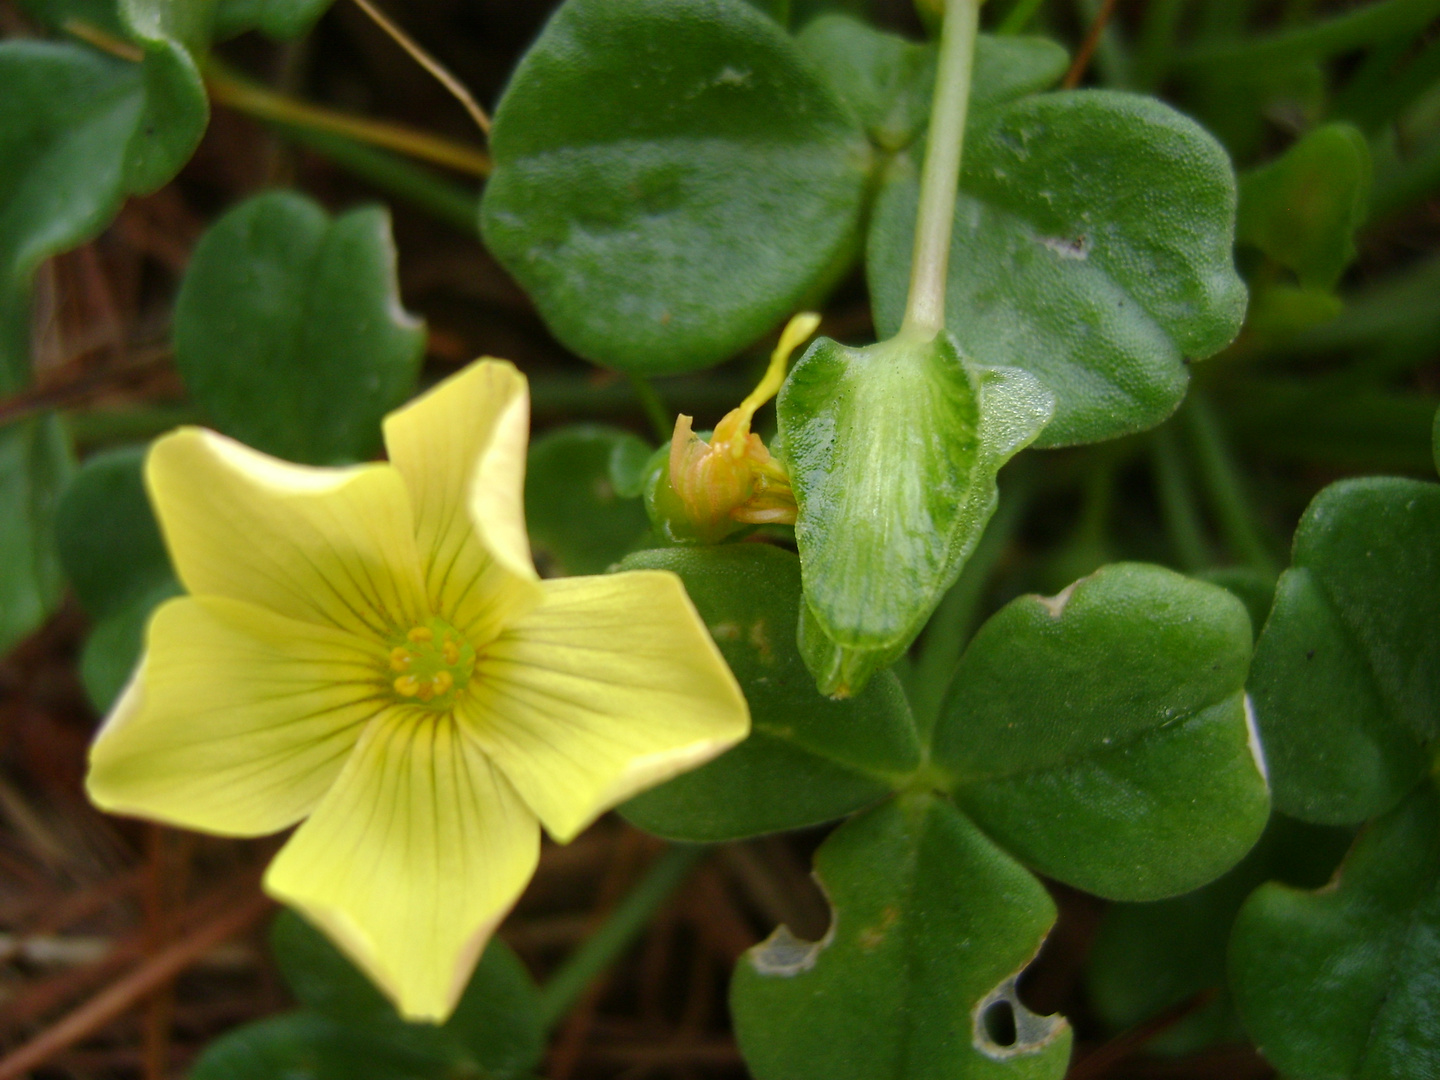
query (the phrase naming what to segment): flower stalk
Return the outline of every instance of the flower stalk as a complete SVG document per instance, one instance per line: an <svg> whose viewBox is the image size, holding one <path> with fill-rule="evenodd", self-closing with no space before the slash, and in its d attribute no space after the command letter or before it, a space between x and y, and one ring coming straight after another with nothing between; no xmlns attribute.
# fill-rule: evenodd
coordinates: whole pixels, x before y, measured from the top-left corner
<svg viewBox="0 0 1440 1080"><path fill-rule="evenodd" d="M901 336L929 340L945 327L945 292L952 227L970 93L975 45L978 32L980 0L947 0L941 36L939 62L923 167L910 283Z"/></svg>

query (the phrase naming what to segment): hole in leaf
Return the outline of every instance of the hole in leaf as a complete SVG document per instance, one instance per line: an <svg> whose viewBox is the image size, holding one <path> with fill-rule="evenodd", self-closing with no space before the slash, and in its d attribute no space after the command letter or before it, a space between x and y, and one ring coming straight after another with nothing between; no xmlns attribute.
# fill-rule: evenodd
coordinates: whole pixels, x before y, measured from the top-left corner
<svg viewBox="0 0 1440 1080"><path fill-rule="evenodd" d="M1014 1009L1009 1000L996 1000L984 1011L982 1020L986 1034L990 1041L998 1047L1006 1048L1014 1046L1017 1041L1017 1027Z"/></svg>

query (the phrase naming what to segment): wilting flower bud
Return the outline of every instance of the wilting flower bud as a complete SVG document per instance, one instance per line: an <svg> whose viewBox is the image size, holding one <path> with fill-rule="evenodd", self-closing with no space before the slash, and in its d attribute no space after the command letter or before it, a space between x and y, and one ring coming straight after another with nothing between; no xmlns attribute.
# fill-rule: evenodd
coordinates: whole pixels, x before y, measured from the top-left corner
<svg viewBox="0 0 1440 1080"><path fill-rule="evenodd" d="M755 390L717 424L708 443L693 432L691 416L678 416L670 445L668 479L694 535L704 543L715 543L746 524L793 524L796 519L796 504L787 472L750 427L755 412L777 393L784 379L789 355L819 326L819 315L804 312L793 317L782 332L764 377Z"/></svg>

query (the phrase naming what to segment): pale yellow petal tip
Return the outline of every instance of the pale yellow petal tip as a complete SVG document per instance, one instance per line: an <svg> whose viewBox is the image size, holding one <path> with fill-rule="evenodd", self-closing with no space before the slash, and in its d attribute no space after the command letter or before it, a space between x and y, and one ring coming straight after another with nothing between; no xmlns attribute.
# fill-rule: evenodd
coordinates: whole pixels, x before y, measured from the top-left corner
<svg viewBox="0 0 1440 1080"><path fill-rule="evenodd" d="M391 1002L406 1022L442 1024L452 1015L488 943L516 900L518 895L451 949L445 950L414 940L377 941L343 910L294 895L290 888L277 880L278 858L264 877L263 888L268 895L294 910L328 937L332 943L352 961Z"/></svg>
<svg viewBox="0 0 1440 1080"><path fill-rule="evenodd" d="M147 487L162 519L169 499L184 496L173 488L175 484L205 483L215 471L229 473L268 493L276 495L320 494L338 489L353 480L386 466L376 464L330 467L297 464L269 455L207 428L188 426L178 428L157 439L146 456L145 471Z"/></svg>
<svg viewBox="0 0 1440 1080"><path fill-rule="evenodd" d="M493 397L508 398L521 391L528 392L528 380L509 360L485 356L477 359L386 415L381 424L389 444L390 430L397 423L415 414L447 409L454 405L466 411L481 412Z"/></svg>
<svg viewBox="0 0 1440 1080"><path fill-rule="evenodd" d="M471 521L482 544L503 568L522 580L539 581L539 576L533 564L524 515L524 482L528 449L530 406L528 383L517 373L518 383L496 418L492 434L477 463L472 477L468 505Z"/></svg>

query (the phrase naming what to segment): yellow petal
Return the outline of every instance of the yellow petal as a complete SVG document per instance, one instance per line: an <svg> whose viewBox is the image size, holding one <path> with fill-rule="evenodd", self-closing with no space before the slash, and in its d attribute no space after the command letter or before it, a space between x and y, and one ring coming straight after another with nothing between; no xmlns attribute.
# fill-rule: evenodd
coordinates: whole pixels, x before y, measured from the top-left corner
<svg viewBox="0 0 1440 1080"><path fill-rule="evenodd" d="M403 481L388 465L370 465L339 469L300 466L277 460L210 431L186 427L158 440L147 458L146 479L177 572L191 594L226 596L260 605L291 618L328 624L356 633L392 638L422 618L424 599L409 507Z"/></svg>
<svg viewBox="0 0 1440 1080"><path fill-rule="evenodd" d="M426 570L426 582L431 608L479 645L492 639L509 619L539 602L538 578L532 562L524 525L523 488L529 413L528 387L523 377L509 362L481 359L386 418L384 432L390 460L403 477L414 506L419 547Z"/></svg>
<svg viewBox="0 0 1440 1080"><path fill-rule="evenodd" d="M535 819L506 781L448 715L396 706L368 728L333 789L286 845L267 872L265 889L322 928L387 992L407 1019L441 1021L452 1011L490 935L531 878L538 858L539 830Z"/></svg>
<svg viewBox="0 0 1440 1080"><path fill-rule="evenodd" d="M220 597L181 597L161 605L148 627L146 652L137 674L110 714L91 749L87 790L95 803L105 809L227 835L261 835L290 826L310 812L335 779L364 726L382 707L382 685L376 677L385 657L372 642L329 627L289 619L257 606Z"/></svg>
<svg viewBox="0 0 1440 1080"><path fill-rule="evenodd" d="M746 736L750 719L743 695L675 574L644 571L603 576L545 581L545 602L511 625L480 659L466 694L457 703L458 714L557 840L568 841L603 811L646 788L708 760Z"/></svg>

